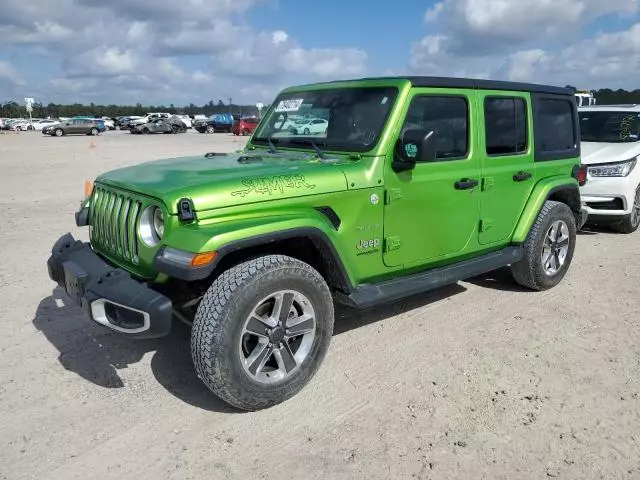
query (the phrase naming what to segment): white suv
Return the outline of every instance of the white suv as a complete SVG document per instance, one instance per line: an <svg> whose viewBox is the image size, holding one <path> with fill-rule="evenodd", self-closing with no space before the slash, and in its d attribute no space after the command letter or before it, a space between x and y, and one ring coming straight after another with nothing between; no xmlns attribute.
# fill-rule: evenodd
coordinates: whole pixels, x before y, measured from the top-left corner
<svg viewBox="0 0 640 480"><path fill-rule="evenodd" d="M603 105L579 108L582 163L587 166L587 182L581 189L582 202L588 213L587 223L596 224L610 224L621 233L633 233L640 224L640 165L637 165L640 155L640 105Z"/></svg>

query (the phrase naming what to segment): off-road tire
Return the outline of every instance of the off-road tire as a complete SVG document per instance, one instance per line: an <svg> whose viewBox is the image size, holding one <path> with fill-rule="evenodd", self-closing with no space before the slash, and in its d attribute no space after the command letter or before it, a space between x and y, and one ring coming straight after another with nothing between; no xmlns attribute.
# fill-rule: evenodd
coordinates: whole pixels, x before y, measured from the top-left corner
<svg viewBox="0 0 640 480"><path fill-rule="evenodd" d="M524 258L518 262L511 265L511 270L515 281L522 286L537 291L547 290L557 285L564 277L571 263L576 243L576 222L574 214L566 204L555 201L546 201L541 210L523 245L524 249ZM569 233L569 246L565 261L561 268L552 276L546 274L542 264L542 258L543 242L552 224L559 219L566 223Z"/></svg>
<svg viewBox="0 0 640 480"><path fill-rule="evenodd" d="M287 400L296 394L312 379L325 357L333 333L334 311L331 293L323 277L312 266L293 258L281 255L269 255L252 259L230 268L214 281L199 304L192 327L191 342L192 357L198 376L212 392L225 402L241 410L252 411L267 408ZM258 382L247 373L242 364L239 347L244 321L262 298L282 289L299 291L309 299L315 311L316 321L314 341L307 356L297 369L283 380L268 384Z"/></svg>

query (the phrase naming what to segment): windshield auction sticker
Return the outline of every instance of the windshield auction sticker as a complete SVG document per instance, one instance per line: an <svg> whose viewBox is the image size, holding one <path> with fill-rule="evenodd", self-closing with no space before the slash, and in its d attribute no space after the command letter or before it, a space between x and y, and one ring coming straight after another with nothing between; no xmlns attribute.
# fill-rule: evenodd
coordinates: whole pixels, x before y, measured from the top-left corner
<svg viewBox="0 0 640 480"><path fill-rule="evenodd" d="M275 110L277 112L294 112L299 110L303 102L303 99L291 99L287 100L281 100Z"/></svg>

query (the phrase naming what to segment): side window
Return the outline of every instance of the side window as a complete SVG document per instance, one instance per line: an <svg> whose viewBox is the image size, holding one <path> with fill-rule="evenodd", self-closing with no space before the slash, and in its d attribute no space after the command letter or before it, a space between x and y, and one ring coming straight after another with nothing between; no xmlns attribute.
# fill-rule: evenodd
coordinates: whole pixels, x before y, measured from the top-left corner
<svg viewBox="0 0 640 480"><path fill-rule="evenodd" d="M558 99L540 99L537 112L538 117L537 122L537 134L540 144L540 148L542 152L562 151L572 149L576 146L577 139L575 138L574 125L573 107L569 101Z"/></svg>
<svg viewBox="0 0 640 480"><path fill-rule="evenodd" d="M410 105L401 134L407 130L422 129L426 135L432 131L436 138L436 158L440 161L462 159L468 155L469 133L469 110L467 99L461 96L434 96L426 95L415 97Z"/></svg>
<svg viewBox="0 0 640 480"><path fill-rule="evenodd" d="M521 154L527 151L527 116L525 99L513 97L486 97L484 105L486 154L490 156L509 155Z"/></svg>

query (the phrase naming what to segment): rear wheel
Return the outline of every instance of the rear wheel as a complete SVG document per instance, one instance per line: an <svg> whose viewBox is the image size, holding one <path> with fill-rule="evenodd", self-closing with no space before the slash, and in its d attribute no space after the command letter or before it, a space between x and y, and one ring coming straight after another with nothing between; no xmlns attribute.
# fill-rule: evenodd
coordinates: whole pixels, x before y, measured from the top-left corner
<svg viewBox="0 0 640 480"><path fill-rule="evenodd" d="M640 186L637 187L634 198L634 203L631 214L626 217L620 222L614 225L615 230L619 232L619 233L628 234L632 233L636 231L640 225Z"/></svg>
<svg viewBox="0 0 640 480"><path fill-rule="evenodd" d="M281 403L299 392L314 376L323 360L329 345L333 330L334 314L332 298L328 287L322 276L308 264L287 256L269 255L247 261L229 269L214 281L198 307L193 325L191 343L193 361L198 375L213 393L229 404L244 410L257 410Z"/></svg>
<svg viewBox="0 0 640 480"><path fill-rule="evenodd" d="M531 289L541 291L554 287L564 278L572 260L576 241L576 226L574 214L567 205L556 201L546 201L524 244L524 258L510 267L515 281L521 285Z"/></svg>

